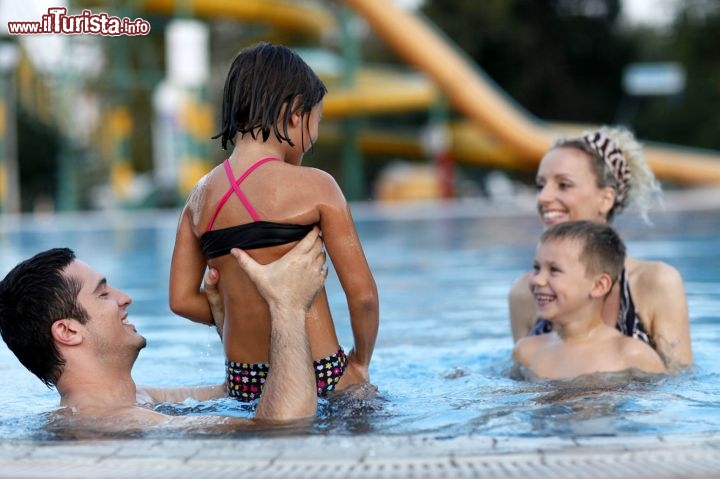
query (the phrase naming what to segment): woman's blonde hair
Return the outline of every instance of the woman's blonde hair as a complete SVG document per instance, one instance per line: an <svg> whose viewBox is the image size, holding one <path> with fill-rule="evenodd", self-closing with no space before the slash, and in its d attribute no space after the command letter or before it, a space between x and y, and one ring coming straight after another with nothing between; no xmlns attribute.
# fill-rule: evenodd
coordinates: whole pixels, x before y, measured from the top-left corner
<svg viewBox="0 0 720 479"><path fill-rule="evenodd" d="M552 148L576 148L586 153L592 160L592 165L597 181L598 188L611 187L616 191L616 202L607 214L608 223L616 215L631 205L638 209L641 216L645 221L649 222L647 214L652 198L660 196L662 189L645 159L642 146L628 129L618 126L604 126L598 129L588 131L581 137L565 139L561 139L554 144ZM624 161L622 170L627 172L627 175L618 174L619 169L613 167L609 158L613 153L617 155L618 149ZM598 148L599 144L603 144L603 148Z"/></svg>

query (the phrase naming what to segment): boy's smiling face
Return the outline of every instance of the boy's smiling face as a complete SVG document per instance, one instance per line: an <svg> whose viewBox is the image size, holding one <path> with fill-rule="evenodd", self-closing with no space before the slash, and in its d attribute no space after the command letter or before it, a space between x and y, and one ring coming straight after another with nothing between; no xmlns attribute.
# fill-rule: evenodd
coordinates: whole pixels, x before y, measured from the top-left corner
<svg viewBox="0 0 720 479"><path fill-rule="evenodd" d="M557 320L561 321L565 315L589 304L594 284L594 278L587 274L586 266L581 262L580 257L582 246L579 241L568 239L552 239L538 245L533 265L533 269L530 280L530 289L535 299L536 312L539 317L553 321Z"/></svg>

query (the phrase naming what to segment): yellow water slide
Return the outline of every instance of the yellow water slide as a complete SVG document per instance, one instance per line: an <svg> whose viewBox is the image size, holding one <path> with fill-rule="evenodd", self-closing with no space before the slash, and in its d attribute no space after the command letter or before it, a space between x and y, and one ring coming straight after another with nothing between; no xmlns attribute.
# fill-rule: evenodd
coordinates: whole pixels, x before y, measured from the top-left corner
<svg viewBox="0 0 720 479"><path fill-rule="evenodd" d="M239 20L246 23L265 23L284 31L310 36L321 36L334 26L334 17L329 10L286 0L145 0L140 6L145 12L171 15L176 14L180 15L189 14L205 18L228 19Z"/></svg>
<svg viewBox="0 0 720 479"><path fill-rule="evenodd" d="M455 109L470 119L478 128L478 132L489 131L505 146L511 149L522 166L535 166L551 143L561 132L532 118L511 102L446 40L416 14L398 7L390 0L344 0L347 4L368 22L379 36L399 55L408 63L428 74L444 93ZM646 157L656 175L662 179L688 184L720 184L720 154L677 147L647 145Z"/></svg>
<svg viewBox="0 0 720 479"><path fill-rule="evenodd" d="M535 168L540 158L555 139L567 130L534 118L511 100L445 37L415 13L395 6L392 0L343 0L346 4L367 21L377 34L406 62L424 73L427 77L362 69L353 88L334 87L326 98L324 114L327 118L389 113L425 109L438 100L441 92L455 109L470 121L451 124L453 157L461 161L494 167L531 170ZM230 18L249 23L265 23L281 30L320 38L336 30L335 19L329 9L316 2L293 2L286 0L146 0L141 7L149 13L177 14L186 13L205 18ZM685 184L720 184L720 154L665 145L648 145L645 150L648 161L659 178ZM371 150L418 151L418 140L401 135L368 132L360 136L361 144Z"/></svg>

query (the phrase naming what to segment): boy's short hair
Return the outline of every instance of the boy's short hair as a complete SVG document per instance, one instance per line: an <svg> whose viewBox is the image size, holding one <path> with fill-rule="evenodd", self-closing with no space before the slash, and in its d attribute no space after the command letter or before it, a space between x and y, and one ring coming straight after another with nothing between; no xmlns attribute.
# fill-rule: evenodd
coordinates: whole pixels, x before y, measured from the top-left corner
<svg viewBox="0 0 720 479"><path fill-rule="evenodd" d="M626 255L626 246L615 230L607 224L591 221L581 220L564 222L556 224L544 231L540 238L540 244L555 240L574 240L580 242L581 248L579 259L585 265L587 274L592 275L607 273L615 282L624 268L624 262Z"/></svg>

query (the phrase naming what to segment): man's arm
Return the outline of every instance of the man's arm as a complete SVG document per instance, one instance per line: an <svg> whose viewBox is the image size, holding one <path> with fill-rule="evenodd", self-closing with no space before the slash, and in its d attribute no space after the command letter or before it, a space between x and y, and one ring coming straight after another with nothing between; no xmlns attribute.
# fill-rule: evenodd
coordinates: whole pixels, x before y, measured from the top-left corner
<svg viewBox="0 0 720 479"><path fill-rule="evenodd" d="M219 272L213 267L207 269L204 277L203 286L209 304L213 319L213 323L222 341L223 337L224 319L224 306L222 298L217 287L219 280Z"/></svg>
<svg viewBox="0 0 720 479"><path fill-rule="evenodd" d="M138 387L137 396L139 404L164 402L169 403L179 403L187 399L194 399L198 401L205 401L226 396L226 388L224 384L207 386L195 386L166 388L144 387Z"/></svg>
<svg viewBox="0 0 720 479"><path fill-rule="evenodd" d="M139 387L137 393L138 403L156 403L160 402L177 403L191 398L200 401L204 401L226 396L226 384L208 386L199 386L168 388ZM224 309L222 299L217 287L219 280L219 272L213 268L209 268L206 272L204 278L204 287L213 317L213 322L221 340L224 320Z"/></svg>
<svg viewBox="0 0 720 479"><path fill-rule="evenodd" d="M287 420L315 415L317 402L315 379L305 326L305 315L328 274L318 228L315 228L291 250L278 260L267 265L260 265L238 248L232 251L239 264L255 283L258 290L269 305L271 316L271 335L270 366L273 372L268 378L256 411L256 419L269 420ZM206 400L221 397L225 394L224 385L177 388L138 388L139 402L181 402L186 399ZM216 320L222 315L220 302L213 307L213 298L220 300L215 287L218 279L217 274L211 277L206 273L205 285Z"/></svg>
<svg viewBox="0 0 720 479"><path fill-rule="evenodd" d="M270 373L264 386L262 395L256 410L255 419L281 421L316 415L317 399L315 378L305 324L306 313L323 284L328 272L317 226L291 250L278 260L266 265L260 265L239 248L231 250L241 267L253 281L259 292L268 303L271 315Z"/></svg>

